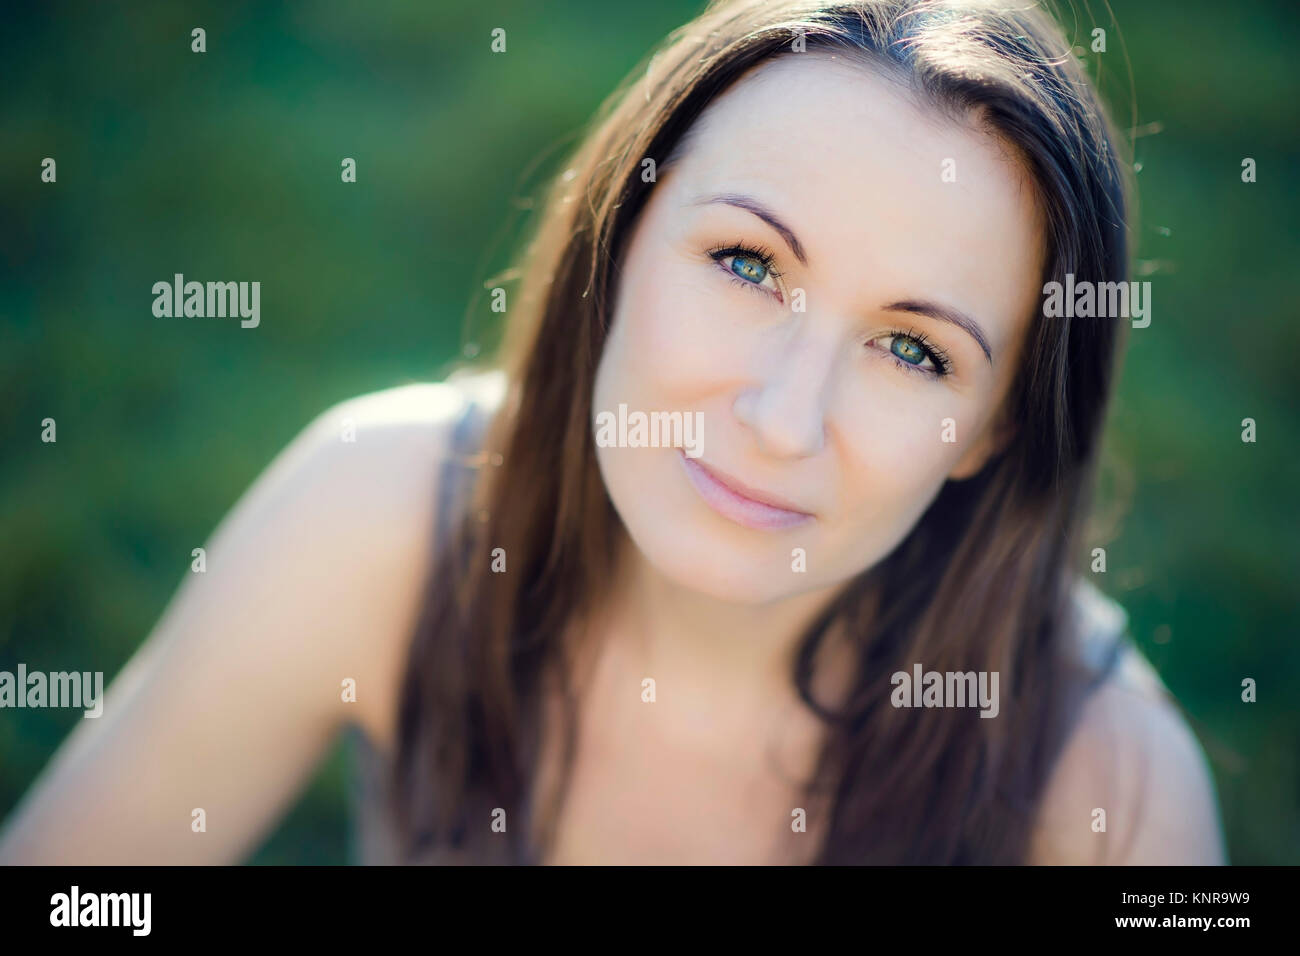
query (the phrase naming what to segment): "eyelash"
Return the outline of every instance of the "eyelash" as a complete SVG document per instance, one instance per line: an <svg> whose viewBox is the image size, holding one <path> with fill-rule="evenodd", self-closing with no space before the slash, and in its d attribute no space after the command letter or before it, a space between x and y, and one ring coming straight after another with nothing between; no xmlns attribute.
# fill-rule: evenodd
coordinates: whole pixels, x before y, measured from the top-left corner
<svg viewBox="0 0 1300 956"><path fill-rule="evenodd" d="M734 242L709 249L707 253L712 260L724 269L729 279L735 284L770 298L771 294L755 283L745 281L721 265L721 259L731 256L738 256L752 259L760 263L773 278L780 278L782 274L774 268L775 254L771 249L739 240ZM879 337L884 338L899 336L913 340L934 365L935 369L929 369L903 361L890 351L886 354L899 367L908 372L924 375L936 379L951 374L952 364L947 352L931 340L920 330L909 328L892 330Z"/></svg>
<svg viewBox="0 0 1300 956"><path fill-rule="evenodd" d="M748 289L755 290L769 298L771 294L758 285L740 278L728 268L721 266L721 259L731 256L753 259L761 264L774 279L779 279L783 274L775 268L775 254L772 249L739 240L731 243L709 249L707 255L722 268L733 282ZM777 301L784 301L782 297Z"/></svg>
<svg viewBox="0 0 1300 956"><path fill-rule="evenodd" d="M952 364L947 352L931 340L920 330L910 328L899 329L886 333L881 338L899 336L913 340L923 352L934 364L935 368L929 369L903 361L890 351L886 353L898 366L910 372L914 372L934 378L941 378L951 373Z"/></svg>

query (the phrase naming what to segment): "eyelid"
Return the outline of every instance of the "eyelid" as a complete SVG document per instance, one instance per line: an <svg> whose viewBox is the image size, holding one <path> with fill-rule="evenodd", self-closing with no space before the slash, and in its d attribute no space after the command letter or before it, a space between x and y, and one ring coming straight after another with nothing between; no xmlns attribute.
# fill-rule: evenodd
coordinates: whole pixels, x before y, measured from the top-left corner
<svg viewBox="0 0 1300 956"><path fill-rule="evenodd" d="M876 335L867 340L868 344L883 338L902 337L913 340L931 360L935 367L929 368L902 361L889 349L884 350L886 355L908 371L913 371L926 375L932 379L940 379L952 374L953 368L952 361L947 352L918 330L906 328L894 328Z"/></svg>
<svg viewBox="0 0 1300 956"><path fill-rule="evenodd" d="M746 289L752 290L762 295L770 300L775 299L778 304L783 304L784 299L779 291L770 291L759 285L745 281L719 265L719 267L724 269L726 277L732 282Z"/></svg>
<svg viewBox="0 0 1300 956"><path fill-rule="evenodd" d="M715 246L707 250L707 254L716 261L721 257L728 255L743 255L760 261L774 277L779 277L784 274L776 269L776 253L761 243L752 242L744 239L737 239L733 241Z"/></svg>
<svg viewBox="0 0 1300 956"><path fill-rule="evenodd" d="M783 284L779 280L783 274L775 268L776 254L760 244L740 240L707 249L707 255L733 283L784 303L784 290L780 288ZM893 328L869 339L868 343L884 338L899 336L911 339L917 343L933 364L933 369L902 361L888 349L885 354L898 365L909 371L937 380L952 374L953 366L948 352L928 337L923 331L912 328ZM741 256L754 259L762 263L772 277L777 280L778 292L767 292L762 285L744 281L730 269L722 265L722 258Z"/></svg>
<svg viewBox="0 0 1300 956"><path fill-rule="evenodd" d="M705 252L731 280L743 286L756 290L781 304L785 303L785 294L784 283L780 281L784 273L777 269L775 263L776 256L772 251L759 243L752 243L745 240L737 240L733 242L712 247ZM722 260L729 257L738 257L749 258L761 263L775 282L777 289L769 292L760 284L748 282L740 278L730 269L722 265Z"/></svg>

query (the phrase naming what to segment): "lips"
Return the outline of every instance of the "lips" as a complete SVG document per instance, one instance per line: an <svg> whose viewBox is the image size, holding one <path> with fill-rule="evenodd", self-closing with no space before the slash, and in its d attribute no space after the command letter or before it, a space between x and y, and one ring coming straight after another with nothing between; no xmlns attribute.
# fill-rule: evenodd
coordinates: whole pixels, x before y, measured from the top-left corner
<svg viewBox="0 0 1300 956"><path fill-rule="evenodd" d="M745 485L737 480L679 452L679 457L694 487L707 504L724 517L740 525L759 530L781 530L800 526L813 520L813 515L800 509L785 499Z"/></svg>

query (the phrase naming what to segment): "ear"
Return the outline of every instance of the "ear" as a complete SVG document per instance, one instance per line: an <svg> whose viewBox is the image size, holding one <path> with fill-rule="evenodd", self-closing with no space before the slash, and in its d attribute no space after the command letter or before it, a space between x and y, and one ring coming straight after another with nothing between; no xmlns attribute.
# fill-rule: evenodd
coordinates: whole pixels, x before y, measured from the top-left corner
<svg viewBox="0 0 1300 956"><path fill-rule="evenodd" d="M1013 421L1002 419L986 426L981 436L963 455L949 475L949 480L959 481L967 479L979 473L990 460L1005 451L1017 434L1019 426Z"/></svg>

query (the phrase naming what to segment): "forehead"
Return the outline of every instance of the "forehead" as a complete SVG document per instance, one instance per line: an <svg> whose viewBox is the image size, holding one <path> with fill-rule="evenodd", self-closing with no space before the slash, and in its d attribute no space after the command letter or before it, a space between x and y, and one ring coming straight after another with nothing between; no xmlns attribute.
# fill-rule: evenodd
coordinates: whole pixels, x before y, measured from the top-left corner
<svg viewBox="0 0 1300 956"><path fill-rule="evenodd" d="M1031 181L1012 149L971 120L958 121L925 104L897 79L862 64L822 52L784 55L760 64L712 102L691 131L673 193L687 214L747 216L745 212L692 205L699 197L721 193L752 193L790 225L807 250L810 274L831 285L855 279L858 291L871 296L928 294L977 315L995 345L1011 340L1037 300L1043 250L1041 218Z"/></svg>

